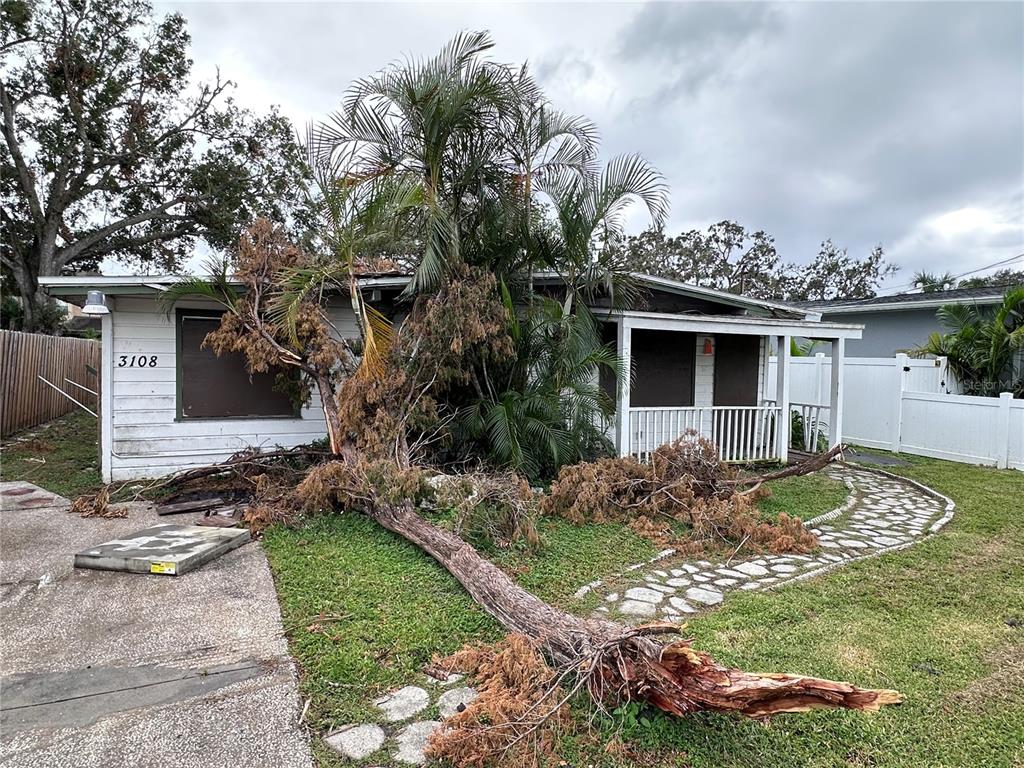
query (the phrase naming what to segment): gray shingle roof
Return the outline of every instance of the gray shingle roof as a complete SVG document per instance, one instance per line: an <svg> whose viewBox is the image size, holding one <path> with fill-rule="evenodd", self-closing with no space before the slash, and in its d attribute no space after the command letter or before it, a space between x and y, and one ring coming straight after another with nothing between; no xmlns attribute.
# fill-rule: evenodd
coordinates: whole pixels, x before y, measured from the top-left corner
<svg viewBox="0 0 1024 768"><path fill-rule="evenodd" d="M990 286L982 287L959 288L945 291L903 293L864 299L847 300L841 299L818 301L793 302L802 308L826 310L832 312L847 308L855 308L896 304L905 305L909 308L920 303L931 305L938 303L998 303L1010 286Z"/></svg>

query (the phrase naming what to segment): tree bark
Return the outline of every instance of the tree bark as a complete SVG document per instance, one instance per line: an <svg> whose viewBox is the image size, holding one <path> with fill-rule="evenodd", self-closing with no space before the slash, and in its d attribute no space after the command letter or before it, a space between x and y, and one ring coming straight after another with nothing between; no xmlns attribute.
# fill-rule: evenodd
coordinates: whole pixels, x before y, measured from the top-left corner
<svg viewBox="0 0 1024 768"><path fill-rule="evenodd" d="M411 502L397 505L375 503L366 512L376 523L409 541L433 557L458 580L478 604L510 631L522 634L536 641L556 667L574 668L592 678L588 687L592 695L644 700L668 713L682 715L699 710L733 712L753 717L823 708L874 710L903 700L896 691L861 689L851 684L789 674L754 674L720 665L685 639L663 644L652 637L656 634L668 634L678 630L668 623L633 629L604 619L583 619L549 605L515 583L511 578L454 533L440 528L416 514Z"/></svg>
<svg viewBox="0 0 1024 768"><path fill-rule="evenodd" d="M314 377L320 397L325 417L331 452L336 455L341 455L346 441L341 427L337 404L335 400L335 394L331 382L327 376L322 374L318 374Z"/></svg>

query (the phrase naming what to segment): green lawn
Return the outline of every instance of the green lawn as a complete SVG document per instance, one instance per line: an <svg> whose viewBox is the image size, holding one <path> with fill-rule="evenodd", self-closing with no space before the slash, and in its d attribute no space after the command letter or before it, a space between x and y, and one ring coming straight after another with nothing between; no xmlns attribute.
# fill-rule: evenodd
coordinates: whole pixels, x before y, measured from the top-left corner
<svg viewBox="0 0 1024 768"><path fill-rule="evenodd" d="M95 490L102 485L99 464L97 419L83 411L76 411L68 415L4 440L0 452L0 477L4 481L21 480L31 482L63 496L70 498Z"/></svg>
<svg viewBox="0 0 1024 768"><path fill-rule="evenodd" d="M771 491L771 496L760 501L759 508L766 515L775 517L782 511L806 521L838 507L846 500L848 492L846 486L841 482L820 473L807 476L784 478L767 484Z"/></svg>
<svg viewBox="0 0 1024 768"><path fill-rule="evenodd" d="M907 550L859 563L818 578L766 594L732 593L723 608L691 622L698 644L726 662L756 670L782 670L850 680L865 686L897 688L906 694L906 704L875 715L834 712L779 717L768 724L706 714L679 721L650 711L584 725L591 712L577 705L581 728L561 741L559 755L571 765L728 766L1021 766L1024 752L1024 473L987 469L913 457L903 472L952 496L959 504L955 520L938 536ZM293 653L303 669L303 691L314 699L307 719L318 730L366 717L368 701L386 689L409 682L434 652L447 653L470 639L492 640L501 629L475 606L452 578L418 550L354 515L319 519L296 530L272 529L264 540L277 581ZM570 595L580 584L652 554L651 545L617 526L572 527L554 521L543 526L548 547L536 559L510 553L496 558L525 585L557 604L577 605ZM785 510L808 518L841 504L843 494L822 477L784 480L762 507L769 515ZM622 740L627 750L614 759L603 750L610 740ZM325 766L337 761L317 745L318 757ZM313 623L321 610L334 621Z"/></svg>

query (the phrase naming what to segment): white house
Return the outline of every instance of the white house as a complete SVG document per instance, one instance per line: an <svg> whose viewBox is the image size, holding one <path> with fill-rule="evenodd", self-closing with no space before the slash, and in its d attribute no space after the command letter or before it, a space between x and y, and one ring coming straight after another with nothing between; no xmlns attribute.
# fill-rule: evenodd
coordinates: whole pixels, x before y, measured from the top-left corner
<svg viewBox="0 0 1024 768"><path fill-rule="evenodd" d="M81 305L88 291L102 291L110 312L102 316L101 426L102 475L106 482L159 476L220 461L245 448L293 447L325 435L324 417L316 399L299 409L273 387L272 375L249 376L240 355L217 356L199 346L207 333L217 325L220 312L214 303L181 300L167 313L159 296L178 279L172 276L75 276L40 278L48 294ZM606 380L618 403L614 440L620 454L644 458L655 448L692 428L713 439L725 461L786 460L789 429L779 430L780 414L789 412L789 338L797 335L831 343L833 356L842 360L846 339L860 339L862 326L824 321L802 309L648 276L637 276L648 290L642 304L621 313L594 306L604 323L606 336L629 366L632 375L622 387ZM360 278L365 299L383 308L395 308L407 277L386 275ZM832 366L830 442L842 440L843 365ZM328 315L340 335L355 338L359 334L346 296L328 303ZM774 343L783 352L775 383L778 400L765 400L768 351ZM554 291L558 280L546 278Z"/></svg>

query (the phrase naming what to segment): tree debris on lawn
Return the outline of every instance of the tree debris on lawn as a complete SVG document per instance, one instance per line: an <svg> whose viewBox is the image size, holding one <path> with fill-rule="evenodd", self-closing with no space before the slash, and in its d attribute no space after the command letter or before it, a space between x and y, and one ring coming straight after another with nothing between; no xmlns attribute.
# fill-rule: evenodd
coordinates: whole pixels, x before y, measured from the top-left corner
<svg viewBox="0 0 1024 768"><path fill-rule="evenodd" d="M642 463L631 457L609 458L563 467L548 494L541 499L541 507L545 514L562 517L576 524L620 522L658 545L694 555L718 549L782 552L807 552L817 546L817 541L798 518L782 513L777 520L767 521L759 516L756 506L759 495L737 492L738 470L721 462L715 444L691 431L674 441L661 446L652 454L649 463Z"/></svg>

